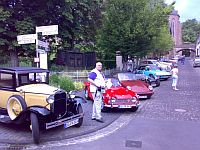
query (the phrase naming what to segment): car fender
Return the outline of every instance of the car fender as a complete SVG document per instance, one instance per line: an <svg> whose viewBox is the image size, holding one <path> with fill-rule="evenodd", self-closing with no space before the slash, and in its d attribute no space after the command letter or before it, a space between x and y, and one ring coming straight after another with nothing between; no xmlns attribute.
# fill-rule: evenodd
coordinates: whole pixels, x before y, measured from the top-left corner
<svg viewBox="0 0 200 150"><path fill-rule="evenodd" d="M35 113L39 115L45 116L50 114L50 112L47 108L41 107L37 106L39 107L35 106L34 107L30 107L29 110L31 112Z"/></svg>
<svg viewBox="0 0 200 150"><path fill-rule="evenodd" d="M74 101L75 99L77 106L78 104L87 103L87 101L85 100L86 99L80 96L75 95L77 96L74 97Z"/></svg>

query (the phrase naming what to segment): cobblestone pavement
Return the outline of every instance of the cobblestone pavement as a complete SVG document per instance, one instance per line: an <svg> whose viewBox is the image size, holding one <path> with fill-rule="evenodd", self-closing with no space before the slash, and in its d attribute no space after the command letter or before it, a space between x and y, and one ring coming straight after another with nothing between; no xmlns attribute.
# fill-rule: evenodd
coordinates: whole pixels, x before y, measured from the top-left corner
<svg viewBox="0 0 200 150"><path fill-rule="evenodd" d="M185 65L179 64L179 78L178 85L179 91L173 91L171 85L171 79L161 82L161 86L155 89L155 93L151 99L141 101L142 106L137 112L133 113L133 117L146 118L150 119L171 120L180 120L187 121L200 122L200 93L199 95L200 87L200 68L192 68L192 60L187 59ZM63 129L63 127L52 129L48 131L43 131L41 134L41 144L45 144L46 141L57 141L74 137L92 132L103 128L107 126L114 121L120 116L131 112L127 111L113 111L102 114L105 120L105 123L100 123L91 120L91 114L92 102L88 101L83 107L85 113L83 126L79 128L72 127L67 129ZM31 133L27 126L20 126L0 124L0 150L1 148L1 144L4 148L6 144L10 148L15 147L20 147L20 145L27 147L32 141Z"/></svg>
<svg viewBox="0 0 200 150"><path fill-rule="evenodd" d="M192 65L192 61L191 59L187 59L185 65L179 64L178 69L179 67L179 76L178 87L179 91L176 91L172 90L171 83L172 83L172 79L167 80L169 81L164 81L162 82L160 87L155 89L155 94L153 95L151 100L147 101L145 101L145 103L142 109L134 114L136 116L134 117L139 117L156 119L167 120L180 120L189 121L200 122L200 92L199 94L200 88L200 68L193 68Z"/></svg>

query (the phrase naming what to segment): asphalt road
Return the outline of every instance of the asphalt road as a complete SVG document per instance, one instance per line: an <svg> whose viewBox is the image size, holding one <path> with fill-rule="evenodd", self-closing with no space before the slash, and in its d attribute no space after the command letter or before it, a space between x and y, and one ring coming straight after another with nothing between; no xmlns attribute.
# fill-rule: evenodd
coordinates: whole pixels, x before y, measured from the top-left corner
<svg viewBox="0 0 200 150"><path fill-rule="evenodd" d="M71 138L60 138L48 141L44 141L41 145L27 144L22 147L19 147L23 145L7 145L10 147L3 145L2 148L37 149L53 149L62 150L66 149L75 150L126 150L138 149L145 150L200 150L200 141L199 137L200 133L200 93L199 95L200 87L200 68L193 68L190 60L186 59L185 65L179 64L179 80L178 85L179 91L173 91L171 87L171 79L161 82L161 86L155 89L155 93L151 99L142 101L142 107L137 112L133 113L128 111L122 112L117 112L103 113L104 117L110 116L107 119L107 124L111 117L114 121L109 125L108 124L103 126L96 131L94 127L92 132L82 135L78 135ZM88 130L88 127L94 126L96 127L100 125L95 122L87 121L84 123L92 126L84 126L77 130ZM89 115L84 118L90 118L90 113L86 113ZM62 136L62 131L59 130L60 136ZM90 111L86 107L85 111ZM75 128L72 128L73 132L75 132Z"/></svg>

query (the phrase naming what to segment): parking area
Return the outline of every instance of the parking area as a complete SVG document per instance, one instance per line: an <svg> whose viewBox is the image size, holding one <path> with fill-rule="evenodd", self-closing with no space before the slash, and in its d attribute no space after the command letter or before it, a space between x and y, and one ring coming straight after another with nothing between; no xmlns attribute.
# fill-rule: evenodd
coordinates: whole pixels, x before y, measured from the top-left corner
<svg viewBox="0 0 200 150"><path fill-rule="evenodd" d="M179 91L172 90L171 85L171 79L161 82L161 86L154 89L155 93L151 99L141 101L142 107L136 112L132 113L133 117L148 118L166 120L180 120L196 122L200 122L200 105L199 101L200 81L200 68L192 68L192 60L187 60L185 65L179 64L179 72L180 72L178 85ZM51 129L47 132L48 131L41 131L41 145L45 145L46 141L58 141L75 137L82 135L87 135L87 134L101 129L107 126L124 114L131 113L128 111L114 111L103 113L102 114L106 123L101 123L91 120L92 102L87 100L87 103L83 104L84 113L84 121L83 125L79 128L73 127L66 129L62 126L57 128ZM4 124L0 123L0 139L1 147L11 148L14 147L27 147L33 143L29 126L9 125Z"/></svg>

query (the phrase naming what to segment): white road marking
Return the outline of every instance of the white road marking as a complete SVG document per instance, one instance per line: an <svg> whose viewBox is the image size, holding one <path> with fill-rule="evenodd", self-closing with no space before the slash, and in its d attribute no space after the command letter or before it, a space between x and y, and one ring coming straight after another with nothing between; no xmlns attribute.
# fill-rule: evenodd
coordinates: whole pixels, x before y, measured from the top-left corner
<svg viewBox="0 0 200 150"><path fill-rule="evenodd" d="M33 145L29 145L26 149L44 149L48 148L53 147L65 146L79 144L94 141L109 135L115 132L121 128L127 125L131 120L133 116L132 113L128 113L130 114L123 114L116 120L111 124L108 126L102 129L92 133L85 135L72 138L58 141L54 141L46 142L42 145L37 145L39 146Z"/></svg>

